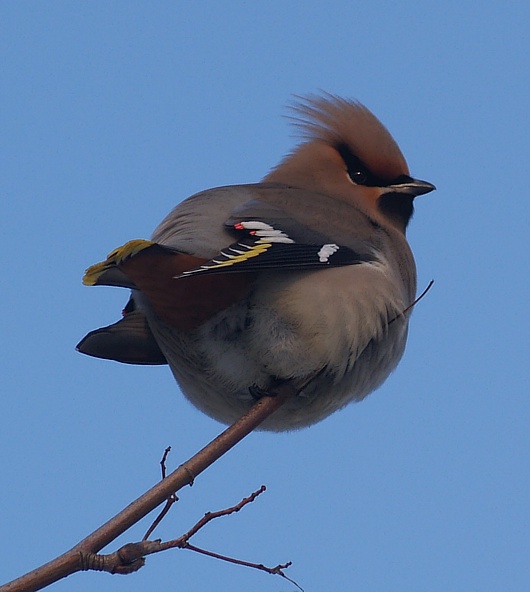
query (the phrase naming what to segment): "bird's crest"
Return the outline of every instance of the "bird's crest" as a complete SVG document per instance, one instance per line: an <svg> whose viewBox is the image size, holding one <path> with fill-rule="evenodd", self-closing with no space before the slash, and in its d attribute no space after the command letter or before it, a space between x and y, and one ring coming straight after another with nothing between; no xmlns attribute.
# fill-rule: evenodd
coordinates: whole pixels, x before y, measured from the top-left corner
<svg viewBox="0 0 530 592"><path fill-rule="evenodd" d="M360 102L345 99L326 93L321 95L310 95L306 97L295 96L296 102L289 108L293 114L289 118L298 129L302 138L306 141L320 141L333 145L345 143L349 148L374 174L386 179L393 179L409 172L406 161L399 147L385 126Z"/></svg>

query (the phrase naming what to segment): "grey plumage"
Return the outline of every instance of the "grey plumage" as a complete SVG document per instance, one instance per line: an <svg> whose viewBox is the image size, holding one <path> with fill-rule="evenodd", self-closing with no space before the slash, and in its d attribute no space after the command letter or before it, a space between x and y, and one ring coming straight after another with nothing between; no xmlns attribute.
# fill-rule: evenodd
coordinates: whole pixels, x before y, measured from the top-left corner
<svg viewBox="0 0 530 592"><path fill-rule="evenodd" d="M227 304L206 315L203 303L198 322L186 324L168 312L167 293L163 302L145 275L153 270L142 269L139 255L112 256L88 272L92 284L117 283L122 272L135 287L132 294L137 314L144 314L158 346L187 398L205 413L227 424L235 420L253 404L255 393L271 390L278 381L290 381L302 391L263 423L262 429L279 430L297 429L315 423L350 402L363 399L386 379L402 357L407 337L409 310L416 293L415 263L404 231L412 213L412 198L435 188L430 184L410 178L406 162L390 134L364 106L330 96L310 99L297 108L306 136L305 141L259 184L224 187L201 192L178 205L159 225L146 249L153 243L162 247L161 255L199 258L174 276L182 291L187 284L199 296L204 274L214 288L209 298L216 300L215 281L223 290L229 281L242 283L237 296L227 296ZM78 348L91 355L98 355L83 340Z"/></svg>

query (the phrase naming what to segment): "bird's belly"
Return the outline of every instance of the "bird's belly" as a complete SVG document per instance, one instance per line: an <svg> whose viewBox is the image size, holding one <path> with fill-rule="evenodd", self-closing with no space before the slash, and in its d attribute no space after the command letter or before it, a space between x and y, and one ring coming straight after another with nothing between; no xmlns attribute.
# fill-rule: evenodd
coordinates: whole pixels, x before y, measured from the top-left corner
<svg viewBox="0 0 530 592"><path fill-rule="evenodd" d="M319 421L350 402L360 400L381 384L397 364L404 351L407 331L407 319L400 314L406 306L403 295L397 289L389 290L388 277L354 266L351 282L336 282L338 269L325 270L327 281L315 282L311 274L264 277L249 298L218 314L196 330L189 332L176 331L155 320L151 320L152 329L185 395L193 404L212 417L225 423L231 423L242 415L255 401L249 389L254 386L266 391L275 380L292 380L297 387L309 383L297 397L289 401L263 424L262 429L279 430L297 429ZM364 281L363 274L368 274L369 284Z"/></svg>

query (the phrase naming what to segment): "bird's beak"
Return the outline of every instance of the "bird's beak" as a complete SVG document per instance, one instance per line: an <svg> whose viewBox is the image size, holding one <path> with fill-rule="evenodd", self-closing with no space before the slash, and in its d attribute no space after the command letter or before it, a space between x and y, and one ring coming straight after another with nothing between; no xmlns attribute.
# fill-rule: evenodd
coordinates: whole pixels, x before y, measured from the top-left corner
<svg viewBox="0 0 530 592"><path fill-rule="evenodd" d="M412 178L408 178L402 182L387 186L387 189L390 189L394 192L401 193L405 193L414 197L428 193L436 189L435 185L425 181Z"/></svg>

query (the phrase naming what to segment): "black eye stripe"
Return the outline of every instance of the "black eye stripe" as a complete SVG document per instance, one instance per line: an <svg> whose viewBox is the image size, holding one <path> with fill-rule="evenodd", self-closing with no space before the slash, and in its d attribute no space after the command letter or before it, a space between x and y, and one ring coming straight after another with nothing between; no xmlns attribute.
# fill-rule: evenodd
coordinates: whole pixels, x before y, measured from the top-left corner
<svg viewBox="0 0 530 592"><path fill-rule="evenodd" d="M386 186L392 183L392 180L388 179L384 179L373 174L365 164L350 149L346 143L340 143L334 146L346 165L348 174L351 180L358 185L382 187Z"/></svg>
<svg viewBox="0 0 530 592"><path fill-rule="evenodd" d="M375 187L387 187L393 185L405 184L412 181L410 176L404 174L392 179L381 177L373 174L360 158L355 155L345 143L338 143L335 148L343 160L346 166L348 175L353 183L364 186Z"/></svg>
<svg viewBox="0 0 530 592"><path fill-rule="evenodd" d="M366 167L358 157L354 155L346 144L342 143L336 146L336 148L347 168L348 174L353 182L359 184L366 184L370 179L371 175Z"/></svg>

